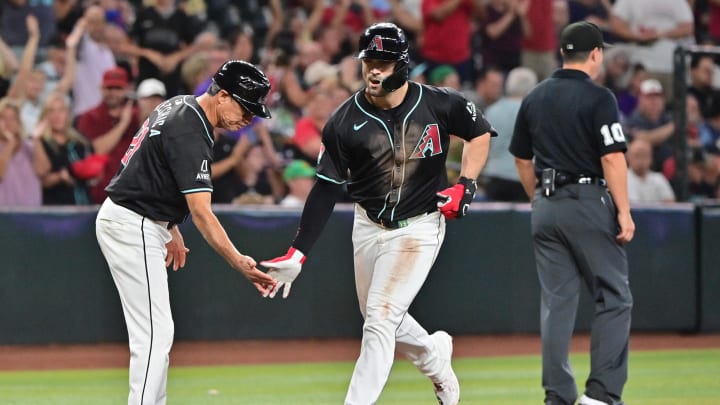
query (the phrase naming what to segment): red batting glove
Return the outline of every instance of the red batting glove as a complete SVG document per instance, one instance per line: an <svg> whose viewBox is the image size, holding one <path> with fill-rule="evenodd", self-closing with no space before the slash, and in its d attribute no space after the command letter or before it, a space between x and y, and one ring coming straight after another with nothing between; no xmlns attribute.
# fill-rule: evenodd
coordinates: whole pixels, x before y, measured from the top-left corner
<svg viewBox="0 0 720 405"><path fill-rule="evenodd" d="M301 270L302 264L306 258L302 252L292 247L290 247L287 253L283 256L267 261L263 261L259 264L269 269L268 274L278 281L276 284L268 289L263 293L263 297L267 297L274 298L280 288L284 286L283 293L283 298L287 298L290 293L292 283L299 274Z"/></svg>
<svg viewBox="0 0 720 405"><path fill-rule="evenodd" d="M459 204L464 192L464 186L457 184L437 193L438 199L437 205L442 215L449 219L453 219L457 218Z"/></svg>
<svg viewBox="0 0 720 405"><path fill-rule="evenodd" d="M441 213L448 219L453 219L460 218L466 215L470 205L474 197L477 187L475 181L464 177L460 177L457 184L453 186L441 191L436 194L439 198L437 205Z"/></svg>

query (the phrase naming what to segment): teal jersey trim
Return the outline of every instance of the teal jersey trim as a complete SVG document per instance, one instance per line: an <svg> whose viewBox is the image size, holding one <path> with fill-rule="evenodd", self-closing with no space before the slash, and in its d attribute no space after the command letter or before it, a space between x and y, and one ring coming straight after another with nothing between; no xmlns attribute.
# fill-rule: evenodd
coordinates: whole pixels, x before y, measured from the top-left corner
<svg viewBox="0 0 720 405"><path fill-rule="evenodd" d="M193 106L188 103L185 99L185 97L189 97L190 96L186 96L184 97L183 98L183 103L192 109L198 116L198 117L203 125L207 137L210 141L212 146L214 146L214 139L210 133L206 125L205 126L205 121L199 111Z"/></svg>

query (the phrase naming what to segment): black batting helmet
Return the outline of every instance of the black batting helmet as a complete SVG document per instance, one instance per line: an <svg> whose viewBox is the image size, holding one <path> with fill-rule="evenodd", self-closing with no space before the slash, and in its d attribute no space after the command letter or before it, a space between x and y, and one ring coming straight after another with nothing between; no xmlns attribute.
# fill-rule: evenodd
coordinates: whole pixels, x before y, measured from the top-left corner
<svg viewBox="0 0 720 405"><path fill-rule="evenodd" d="M224 63L218 70L213 77L213 81L222 89L226 91L239 103L246 109L255 115L264 118L271 118L271 114L265 104L265 99L270 89L270 83L264 73L251 64L247 62L239 60L231 60Z"/></svg>
<svg viewBox="0 0 720 405"><path fill-rule="evenodd" d="M374 24L367 28L361 35L359 39L359 50L358 58L363 59L373 59L397 62L393 74L389 76L384 80L382 85L385 90L390 91L396 90L404 84L408 78L409 57L408 52L408 41L402 29L392 23L383 22Z"/></svg>

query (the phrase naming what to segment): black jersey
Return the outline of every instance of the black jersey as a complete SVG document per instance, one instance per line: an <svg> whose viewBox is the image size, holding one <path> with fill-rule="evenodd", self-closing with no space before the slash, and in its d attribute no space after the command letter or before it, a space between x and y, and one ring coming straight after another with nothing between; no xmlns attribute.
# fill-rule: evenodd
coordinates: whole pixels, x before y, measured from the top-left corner
<svg viewBox="0 0 720 405"><path fill-rule="evenodd" d="M582 71L566 69L560 69L530 92L523 101L517 117L513 136L509 149L511 153L519 158L529 160L535 158L536 176L545 168L553 168L565 174L604 177L600 157L607 153L626 150L626 143L620 122L616 99L608 89L597 85Z"/></svg>
<svg viewBox="0 0 720 405"><path fill-rule="evenodd" d="M175 223L181 223L190 212L184 194L198 192L212 192L211 173L211 164L213 160L213 127L193 96L185 95L172 98L159 105L150 115L136 134L122 159L120 168L106 189L112 201L150 219Z"/></svg>
<svg viewBox="0 0 720 405"><path fill-rule="evenodd" d="M318 162L317 176L331 182L341 184L346 182L351 199L359 204L373 217L393 221L407 218L437 209L437 192L447 187L448 183L445 165L451 133L468 141L487 132L497 135L476 106L456 91L409 82L407 95L398 107L388 110L378 109L365 98L363 89L353 95L337 109L324 127L322 138L323 146Z"/></svg>

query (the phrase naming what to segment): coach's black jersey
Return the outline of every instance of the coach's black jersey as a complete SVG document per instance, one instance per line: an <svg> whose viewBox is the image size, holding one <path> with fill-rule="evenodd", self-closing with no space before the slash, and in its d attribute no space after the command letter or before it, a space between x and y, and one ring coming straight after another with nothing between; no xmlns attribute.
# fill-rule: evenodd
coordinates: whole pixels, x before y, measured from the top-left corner
<svg viewBox="0 0 720 405"><path fill-rule="evenodd" d="M337 109L324 128L322 138L323 145L318 164L318 177L339 184L347 182L348 190L352 199L360 204L371 216L391 221L403 219L436 209L437 200L436 193L448 186L445 163L451 134L468 141L489 131L495 136L495 132L475 105L456 91L409 82L408 92L404 100L398 107L388 110L378 109L365 98L363 89L356 93Z"/></svg>
<svg viewBox="0 0 720 405"><path fill-rule="evenodd" d="M150 219L178 223L182 222L188 214L189 210L184 194L199 192L212 192L211 174L210 167L213 160L213 128L202 110L193 96L186 95L172 98L159 105L150 115L136 134L122 160L120 168L106 189L112 201Z"/></svg>
<svg viewBox="0 0 720 405"><path fill-rule="evenodd" d="M544 168L553 168L565 174L604 177L600 157L611 152L626 150L626 143L620 122L616 99L608 89L597 85L584 72L576 70L560 69L530 92L521 104L510 146L510 153L522 159L535 159L535 167L538 175Z"/></svg>

